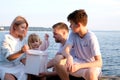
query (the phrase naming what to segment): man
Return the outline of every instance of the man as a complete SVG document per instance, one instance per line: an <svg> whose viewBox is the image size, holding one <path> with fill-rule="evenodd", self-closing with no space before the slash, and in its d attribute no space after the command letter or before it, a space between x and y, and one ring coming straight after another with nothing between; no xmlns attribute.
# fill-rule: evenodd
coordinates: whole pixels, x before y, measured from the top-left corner
<svg viewBox="0 0 120 80"><path fill-rule="evenodd" d="M69 30L67 25L65 23L61 22L57 23L52 26L53 32L53 36L55 40L56 43L60 43L60 47L56 55L55 54L55 58L60 58L57 56L59 56L63 55L61 53L63 48L62 48L64 45L67 39L69 34ZM45 78L46 76L48 80L50 80L51 78L51 80L56 77L57 74L56 71L52 71L54 72L46 72L40 73L38 78L36 76L36 80L37 79L42 78L40 79L45 80ZM54 63L54 58L50 60L47 65L47 68L49 68L53 67L54 69L54 65L55 61ZM35 77L34 75L33 77ZM58 80L58 77L57 78Z"/></svg>
<svg viewBox="0 0 120 80"><path fill-rule="evenodd" d="M61 22L57 23L52 26L53 30L53 36L55 40L56 43L60 43L60 47L56 55L55 54L55 58L54 58L49 61L47 67L49 68L54 67L54 62L55 64L54 59L57 58L60 58L60 56L62 57L61 54L62 56L61 52L63 51L63 47L67 39L69 34L69 30L67 25L65 23ZM50 76L51 77L52 76L56 76L57 75L56 71L52 71L54 72L50 72L40 73L40 77ZM58 56L59 56L59 57L58 57Z"/></svg>
<svg viewBox="0 0 120 80"><path fill-rule="evenodd" d="M61 57L56 58L56 60L55 67L57 72L61 79L62 80L70 80L69 78L69 74L73 76L79 77L83 77L86 80L98 80L98 78L101 72L102 62L101 52L100 51L98 41L94 33L88 30L87 27L87 15L85 11L83 10L75 10L75 11L70 14L69 14L67 18L70 23L70 27L72 31L70 34L69 38L64 46L64 48L62 52L63 57L59 56ZM75 51L75 57L72 57L70 53L70 52L73 47Z"/></svg>
<svg viewBox="0 0 120 80"><path fill-rule="evenodd" d="M53 65L57 62L54 61L58 60L58 61L62 59L63 58L64 58L61 53L63 51L64 47L65 44L68 38L69 32L68 26L64 23L62 22L58 22L60 23L57 23L52 26L53 32L53 36L55 40L56 43L60 43L60 47L57 53L53 59L48 62L48 68L53 67L54 69L55 66ZM58 76L57 78L56 68L55 71L51 72L43 73L40 74L41 77L45 76L43 77L47 76L47 80L54 80L52 79L56 80L60 80ZM74 49L71 49L71 53L73 54L70 54L74 57L75 57L74 53ZM73 80L76 79L78 79L73 77L71 76L70 75L71 80L73 78ZM80 79L84 80L83 79L83 78L79 78Z"/></svg>

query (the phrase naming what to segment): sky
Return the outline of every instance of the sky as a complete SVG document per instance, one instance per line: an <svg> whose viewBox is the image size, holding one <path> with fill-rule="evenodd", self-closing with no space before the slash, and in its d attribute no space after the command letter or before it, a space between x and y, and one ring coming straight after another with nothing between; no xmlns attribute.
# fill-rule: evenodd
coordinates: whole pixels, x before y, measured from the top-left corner
<svg viewBox="0 0 120 80"><path fill-rule="evenodd" d="M28 22L30 27L53 27L51 26L58 22L65 22L69 27L69 23L67 20L67 16L72 12L75 10L81 9L85 9L88 15L88 23L87 25L88 29L93 30L120 30L120 0L0 0L0 26L10 26L11 24L11 23L16 16L22 16L26 18Z"/></svg>

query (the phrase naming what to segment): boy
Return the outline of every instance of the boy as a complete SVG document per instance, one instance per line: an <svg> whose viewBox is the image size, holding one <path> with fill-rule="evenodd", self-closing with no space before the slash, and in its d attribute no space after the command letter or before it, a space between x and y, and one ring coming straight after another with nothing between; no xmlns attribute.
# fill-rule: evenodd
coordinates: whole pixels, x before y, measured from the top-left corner
<svg viewBox="0 0 120 80"><path fill-rule="evenodd" d="M56 65L55 63L56 70L61 79L62 80L70 80L69 78L69 74L76 77L82 77L86 80L98 80L98 76L99 76L101 72L102 62L101 52L100 51L98 42L97 38L94 33L88 30L86 24L87 26L87 15L85 11L86 10L75 10L75 11L70 14L69 14L67 18L70 23L70 27L72 31L64 47L62 54L64 58L60 60L61 61L56 60ZM75 57L72 57L72 54L71 56L70 51L73 47L75 51Z"/></svg>

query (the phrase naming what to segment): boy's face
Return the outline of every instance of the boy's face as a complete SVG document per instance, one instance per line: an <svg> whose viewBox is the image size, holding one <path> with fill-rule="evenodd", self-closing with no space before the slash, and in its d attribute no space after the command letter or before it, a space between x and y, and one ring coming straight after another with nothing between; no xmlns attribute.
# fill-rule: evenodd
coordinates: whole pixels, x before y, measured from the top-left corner
<svg viewBox="0 0 120 80"><path fill-rule="evenodd" d="M79 31L79 25L70 20L70 27L74 33L78 33Z"/></svg>

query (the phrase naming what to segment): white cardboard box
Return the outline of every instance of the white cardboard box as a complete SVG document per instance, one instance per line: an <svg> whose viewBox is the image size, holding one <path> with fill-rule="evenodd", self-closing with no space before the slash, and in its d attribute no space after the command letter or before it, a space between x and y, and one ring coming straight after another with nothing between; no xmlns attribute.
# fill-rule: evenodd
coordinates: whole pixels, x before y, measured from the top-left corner
<svg viewBox="0 0 120 80"><path fill-rule="evenodd" d="M47 71L47 63L48 57L46 53L38 50L29 50L28 53L30 54L27 54L26 63L25 68L25 72L29 74L38 75L40 74L38 73L45 72Z"/></svg>

